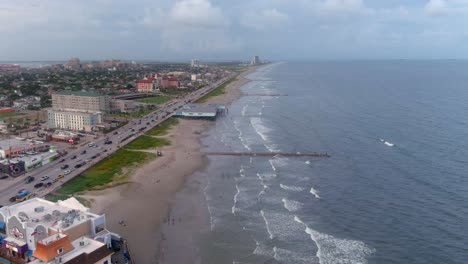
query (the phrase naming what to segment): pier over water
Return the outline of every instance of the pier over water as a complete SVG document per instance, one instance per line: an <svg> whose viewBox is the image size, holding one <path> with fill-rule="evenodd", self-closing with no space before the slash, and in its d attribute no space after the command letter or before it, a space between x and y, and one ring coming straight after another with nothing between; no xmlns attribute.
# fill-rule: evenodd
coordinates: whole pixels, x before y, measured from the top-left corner
<svg viewBox="0 0 468 264"><path fill-rule="evenodd" d="M327 153L302 153L298 152L294 153L284 152L206 152L207 155L228 156L257 156L272 157L276 156L291 157L307 157L326 158L330 158L331 156Z"/></svg>

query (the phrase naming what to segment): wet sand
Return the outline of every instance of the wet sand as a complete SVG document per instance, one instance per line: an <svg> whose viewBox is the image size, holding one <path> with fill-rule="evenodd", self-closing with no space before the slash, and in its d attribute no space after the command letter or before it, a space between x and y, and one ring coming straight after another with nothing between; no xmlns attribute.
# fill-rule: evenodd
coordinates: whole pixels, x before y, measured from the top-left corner
<svg viewBox="0 0 468 264"><path fill-rule="evenodd" d="M195 244L194 230L203 231L207 221L207 211L203 196L201 183L194 177L188 177L206 166L208 162L207 158L200 151L201 145L200 140L206 132L212 121L193 120L180 120L180 123L172 128L166 137L171 140L172 145L160 149L164 155L134 170L128 184L118 186L101 191L87 193L80 196L92 202L91 212L106 214L108 229L123 236L129 243L130 252L135 263L201 263ZM241 96L240 87L250 81L243 77L253 72L256 68L252 68L238 76L238 80L229 84L226 88L226 93L220 96L210 98L209 102L227 105ZM177 195L178 205L173 207ZM126 224L119 224L122 220Z"/></svg>

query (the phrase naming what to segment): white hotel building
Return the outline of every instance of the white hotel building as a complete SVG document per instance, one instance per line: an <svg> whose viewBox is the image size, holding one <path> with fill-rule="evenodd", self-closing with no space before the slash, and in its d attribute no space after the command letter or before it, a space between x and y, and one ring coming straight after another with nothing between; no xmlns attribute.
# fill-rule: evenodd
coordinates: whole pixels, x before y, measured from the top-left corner
<svg viewBox="0 0 468 264"><path fill-rule="evenodd" d="M90 112L72 111L52 110L48 110L48 127L51 128L67 129L74 130L84 130L89 131L92 127L97 125L102 122L102 112Z"/></svg>

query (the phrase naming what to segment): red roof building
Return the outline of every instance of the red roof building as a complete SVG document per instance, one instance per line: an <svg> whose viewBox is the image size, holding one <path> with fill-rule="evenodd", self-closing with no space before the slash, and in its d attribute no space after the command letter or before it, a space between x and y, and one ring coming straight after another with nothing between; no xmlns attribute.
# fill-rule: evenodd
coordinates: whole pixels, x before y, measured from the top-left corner
<svg viewBox="0 0 468 264"><path fill-rule="evenodd" d="M145 78L137 82L137 88L138 92L153 92L157 90L157 83L155 79L151 77L147 78Z"/></svg>

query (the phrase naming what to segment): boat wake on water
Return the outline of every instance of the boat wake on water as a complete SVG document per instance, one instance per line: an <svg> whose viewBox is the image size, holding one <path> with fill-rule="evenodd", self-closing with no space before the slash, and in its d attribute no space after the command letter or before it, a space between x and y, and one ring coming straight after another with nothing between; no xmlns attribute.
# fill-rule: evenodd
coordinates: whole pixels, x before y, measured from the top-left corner
<svg viewBox="0 0 468 264"><path fill-rule="evenodd" d="M394 145L394 144L383 139L380 139L381 142L390 147L393 147Z"/></svg>

